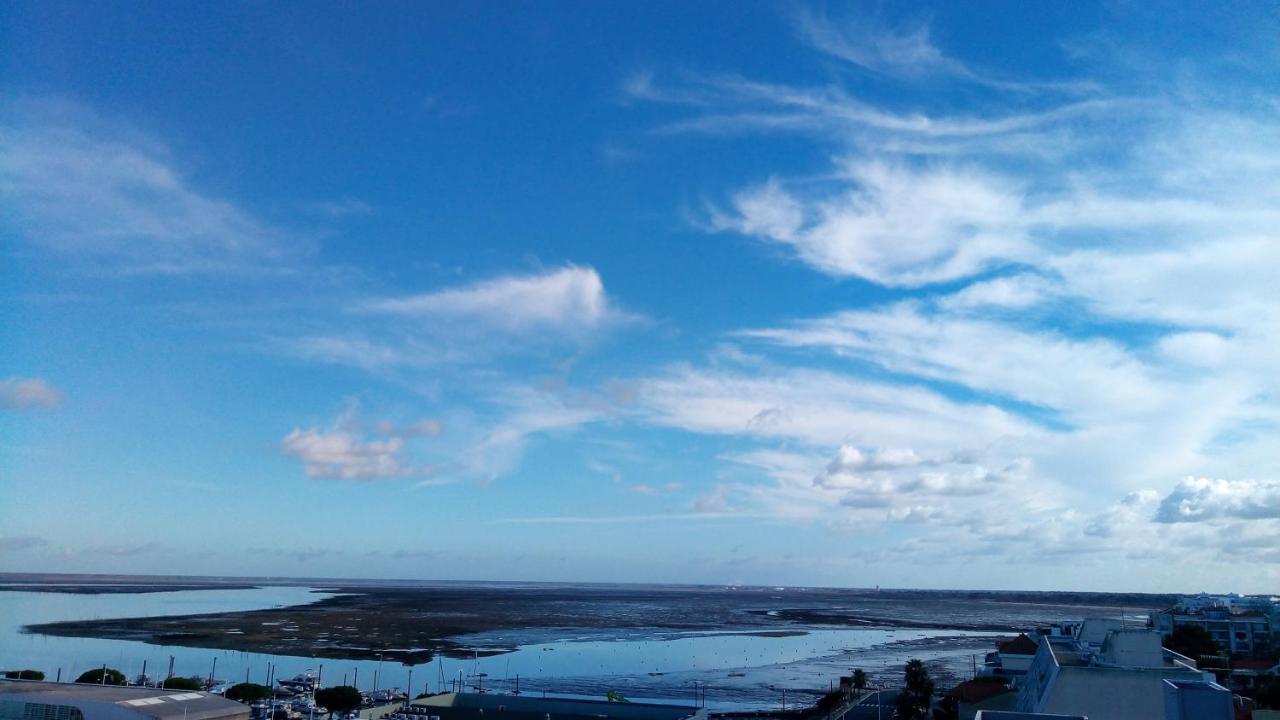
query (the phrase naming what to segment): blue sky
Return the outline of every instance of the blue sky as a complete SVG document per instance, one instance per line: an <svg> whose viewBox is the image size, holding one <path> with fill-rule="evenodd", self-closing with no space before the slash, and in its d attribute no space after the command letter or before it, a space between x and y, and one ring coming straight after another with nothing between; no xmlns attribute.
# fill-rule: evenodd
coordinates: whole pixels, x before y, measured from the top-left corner
<svg viewBox="0 0 1280 720"><path fill-rule="evenodd" d="M0 570L1131 590L1273 590L1280 575L1280 340L1280 56L1273 41L1280 19L1266 2L1212 9L1143 3L811 5L760 3L290 4L14 3L0 13Z"/></svg>

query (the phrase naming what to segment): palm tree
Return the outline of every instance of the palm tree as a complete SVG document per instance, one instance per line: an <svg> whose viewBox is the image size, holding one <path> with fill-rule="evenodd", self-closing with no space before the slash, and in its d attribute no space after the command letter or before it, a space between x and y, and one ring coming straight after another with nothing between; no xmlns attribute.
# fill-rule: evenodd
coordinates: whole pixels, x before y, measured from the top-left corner
<svg viewBox="0 0 1280 720"><path fill-rule="evenodd" d="M905 667L905 687L899 693L896 703L898 714L904 720L927 717L931 703L934 688L934 684L924 663L917 659L910 659Z"/></svg>
<svg viewBox="0 0 1280 720"><path fill-rule="evenodd" d="M866 687L868 678L865 672L860 668L854 670L852 674L852 683L859 696Z"/></svg>

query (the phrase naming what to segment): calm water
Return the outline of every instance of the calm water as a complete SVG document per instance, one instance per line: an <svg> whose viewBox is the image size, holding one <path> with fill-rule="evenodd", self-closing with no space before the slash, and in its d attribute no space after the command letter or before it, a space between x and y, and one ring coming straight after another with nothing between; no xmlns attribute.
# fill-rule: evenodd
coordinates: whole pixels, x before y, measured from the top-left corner
<svg viewBox="0 0 1280 720"><path fill-rule="evenodd" d="M513 689L517 675L524 691L601 695L615 688L635 699L691 700L694 682L709 687L707 697L712 706L755 707L775 705L784 687L795 697L822 690L856 665L890 681L908 656L939 661L945 667L967 669L973 657L990 647L990 633L814 627L796 636L765 637L725 632L718 633L506 631L464 636L462 640L482 651L487 647L518 647L514 652L465 660L445 658L412 669L414 691L447 689L461 676L467 685L481 684L490 689ZM141 642L53 637L21 633L23 625L55 621L238 611L312 602L329 596L297 587L271 587L247 590L208 590L137 594L83 595L0 591L0 669L33 668L66 680L105 664L135 677L146 662L149 675L164 675L171 655L176 674L208 676L215 664L218 679L265 682L268 662L276 664L276 676L287 678L307 670L322 670L325 684L350 683L366 689L409 686L410 667L374 661L342 661L146 644Z"/></svg>

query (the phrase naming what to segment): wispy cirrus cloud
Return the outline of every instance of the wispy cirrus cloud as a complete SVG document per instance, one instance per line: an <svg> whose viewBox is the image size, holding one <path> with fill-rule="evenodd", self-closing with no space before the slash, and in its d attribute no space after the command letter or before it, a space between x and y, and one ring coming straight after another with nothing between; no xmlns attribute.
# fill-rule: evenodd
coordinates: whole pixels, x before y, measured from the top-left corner
<svg viewBox="0 0 1280 720"><path fill-rule="evenodd" d="M625 311L608 295L601 277L594 268L570 265L521 274L510 274L418 294L352 301L340 317L331 320L332 330L326 333L274 339L272 349L308 360L355 367L375 373L394 369L484 364L498 358L574 351L591 345L610 330L641 320L639 315Z"/></svg>
<svg viewBox="0 0 1280 720"><path fill-rule="evenodd" d="M731 231L791 247L802 261L831 275L859 277L886 285L918 286L972 276L989 267L1029 260L1036 254L1027 236L1021 192L1010 182L985 175L980 171L949 168L918 170L878 161L859 161L848 164L842 174L849 185L827 197L803 197L787 190L776 180L734 194L731 213L712 209L710 225L718 231Z"/></svg>
<svg viewBox="0 0 1280 720"><path fill-rule="evenodd" d="M608 420L611 416L608 407L593 396L565 392L562 388L507 384L491 400L494 405L497 419L476 436L457 456L457 471L485 485L516 470L531 442L548 436L570 434L587 425Z"/></svg>
<svg viewBox="0 0 1280 720"><path fill-rule="evenodd" d="M50 410L58 408L61 404L63 396L61 391L42 378L12 378L0 379L0 409L18 410L33 409L41 409Z"/></svg>
<svg viewBox="0 0 1280 720"><path fill-rule="evenodd" d="M25 100L14 103L0 120L0 188L14 203L8 222L26 244L55 253L61 260L86 270L149 274L175 274L262 271L310 254L311 240L264 220L233 201L203 190L185 175L170 149L156 138L67 100Z"/></svg>
<svg viewBox="0 0 1280 720"><path fill-rule="evenodd" d="M731 334L762 360L750 367L682 366L637 384L636 400L646 422L750 440L758 446L722 458L765 479L734 471L722 494L731 505L804 521L900 523L918 535L901 549L904 554L932 560L951 551L1029 564L1037 558L1111 557L1142 563L1172 547L1210 564L1232 528L1260 542L1274 536L1269 484L1251 481L1187 480L1165 496L1152 491L1185 474L1265 478L1280 469L1268 439L1279 429L1280 317L1271 269L1280 265L1275 100L1246 91L1227 103L1214 80L1193 74L1160 80L1162 65L1109 67L1103 52L1079 69L1100 82L1011 77L972 66L942 51L927 23L840 19L810 11L798 15L799 34L816 49L862 70L822 84L766 82L727 74L636 75L623 88L631 99L685 112L656 126L655 132L734 143L742 134L809 136L831 159L805 174L793 166L729 187L698 222L700 229L756 238L828 277L880 287L812 316ZM994 529L982 518L993 496L1023 508L1022 517ZM940 82L973 87L959 107L934 90ZM1228 85L1248 88L1237 71L1233 69ZM868 91L894 83L895 93Z"/></svg>
<svg viewBox="0 0 1280 720"><path fill-rule="evenodd" d="M910 447L920 438L929 438L928 446L946 451L958 446L982 446L1003 436L1034 436L1041 433L1037 426L991 404L955 402L920 385L901 385L867 380L827 371L771 365L762 367L720 368L673 367L667 372L638 381L635 386L638 415L646 422L701 433L799 441L808 445L834 447L853 440L864 446Z"/></svg>
<svg viewBox="0 0 1280 720"><path fill-rule="evenodd" d="M938 79L965 82L998 90L1023 93L1037 91L1089 92L1098 88L1095 83L1084 81L1047 82L1038 80L1018 80L1002 78L991 72L980 70L943 53L932 39L930 24L919 21L895 27L888 26L880 18L867 14L836 19L810 8L796 12L796 25L801 37L819 51L869 71L904 80Z"/></svg>
<svg viewBox="0 0 1280 720"><path fill-rule="evenodd" d="M477 282L463 287L449 288L413 296L370 301L364 308L368 312L428 321L441 320L480 324L487 328L505 333L534 334L550 330L570 334L591 330L628 318L626 314L613 307L598 273L590 267L568 266L525 275L509 275Z"/></svg>
<svg viewBox="0 0 1280 720"><path fill-rule="evenodd" d="M1150 104L1133 98L1100 97L1016 110L999 107L984 112L976 110L963 114L908 111L871 104L840 84L801 86L761 81L730 74L711 75L690 73L661 79L651 71L631 75L622 85L622 93L632 100L688 108L690 116L660 125L654 132L664 135L698 134L711 136L753 134L799 133L838 142L843 147L876 147L884 151L936 156L965 155L980 151L1004 156L1033 153L1047 157L1061 157L1066 150L1077 147L1078 137L1058 131L1059 126L1088 122L1114 122Z"/></svg>

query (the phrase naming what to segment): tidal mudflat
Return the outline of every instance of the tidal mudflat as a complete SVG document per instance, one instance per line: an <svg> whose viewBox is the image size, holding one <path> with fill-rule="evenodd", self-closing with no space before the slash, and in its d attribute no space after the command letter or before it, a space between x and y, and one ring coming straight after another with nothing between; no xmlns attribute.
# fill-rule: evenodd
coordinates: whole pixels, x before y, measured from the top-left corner
<svg viewBox="0 0 1280 720"><path fill-rule="evenodd" d="M1061 619L1088 616L1144 617L1146 612L1169 602L1165 596L1128 594L974 592L613 585L420 584L392 586L339 585L323 588L328 596L309 604L244 611L156 617L106 618L31 625L27 631L46 635L140 641L147 643L322 658L426 663L437 654L458 658L512 652L519 644L516 635L533 631L547 636L583 631L627 636L640 632L736 632L765 636L809 631L815 628L915 628L933 630L1014 632ZM475 637L489 638L481 647Z"/></svg>
<svg viewBox="0 0 1280 720"><path fill-rule="evenodd" d="M176 673L264 681L269 663L278 678L322 668L326 682L435 691L458 679L499 691L514 689L518 675L521 691L600 696L614 689L633 699L688 699L699 686L714 707L773 707L785 692L792 701L811 699L854 666L865 669L877 683L900 681L902 662L911 657L925 660L934 676L944 683L963 678L990 647L994 636L1066 618L1109 616L1141 621L1146 612L1170 602L1166 596L1135 595L604 585L343 582L266 580L250 591L221 588L166 590L189 580L157 579L152 587L128 578L106 584L137 587L138 593L0 592L0 664L74 676L81 670L108 664L134 676L148 660L153 673L173 660ZM60 583L104 584L58 578ZM245 579L214 579L239 585Z"/></svg>

